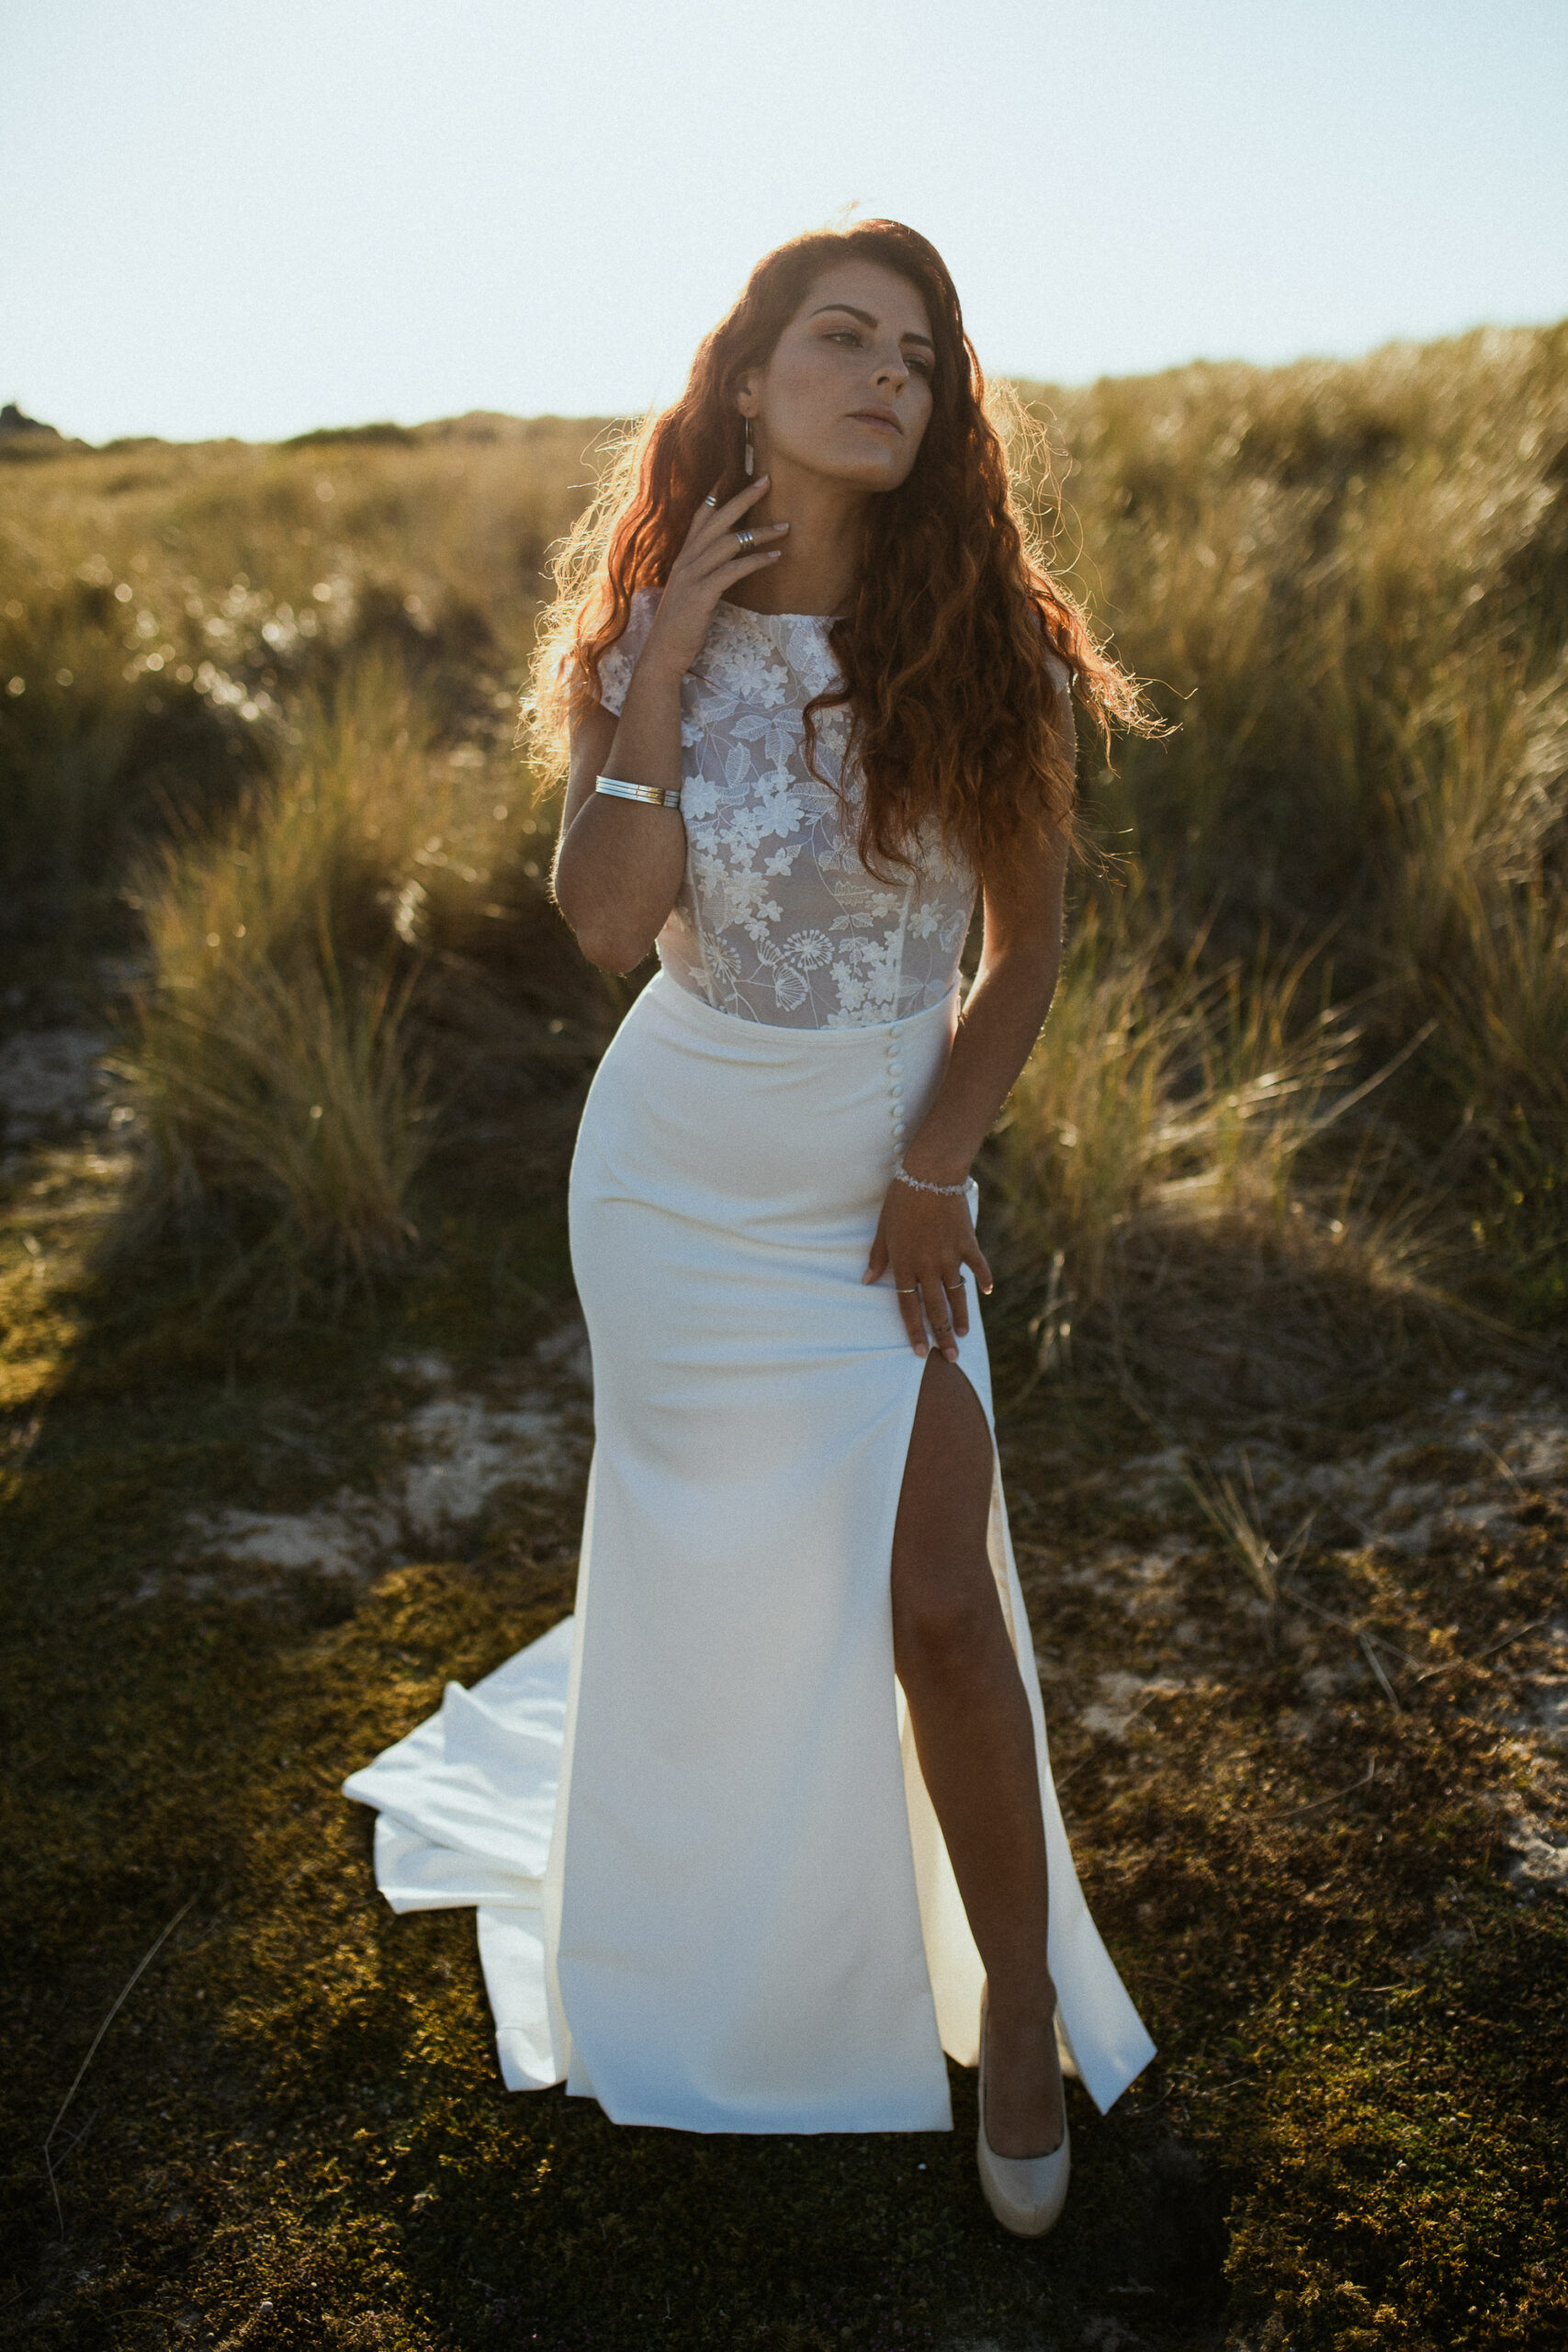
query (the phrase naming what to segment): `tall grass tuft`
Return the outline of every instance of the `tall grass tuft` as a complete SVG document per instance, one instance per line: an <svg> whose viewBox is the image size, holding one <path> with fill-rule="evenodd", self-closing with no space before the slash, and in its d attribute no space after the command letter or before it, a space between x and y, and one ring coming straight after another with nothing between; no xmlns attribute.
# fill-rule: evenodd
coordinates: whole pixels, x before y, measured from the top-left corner
<svg viewBox="0 0 1568 2352"><path fill-rule="evenodd" d="M1437 1079L1459 1114L1473 1175L1471 1233L1483 1269L1499 1269L1506 1302L1527 1325L1548 1325L1568 1307L1568 668L1562 662L1533 680L1522 660L1488 650L1456 665L1404 729L1405 782L1398 797L1399 844L1385 916L1391 976L1412 1010L1430 1012L1436 1035L1430 1060Z"/></svg>
<svg viewBox="0 0 1568 2352"><path fill-rule="evenodd" d="M390 445L344 435L277 448L226 444L64 453L29 465L0 464L0 939L127 945L135 938L118 893L145 844L183 823L220 820L255 776L288 771L294 700L332 684L372 649L399 658L449 737L498 748L510 737L550 537L570 521L592 423L472 418L419 430Z"/></svg>
<svg viewBox="0 0 1568 2352"><path fill-rule="evenodd" d="M1343 1375L1350 1360L1387 1357L1411 1308L1430 1306L1408 1223L1388 1206L1374 1213L1368 1169L1325 1149L1330 1133L1368 1093L1354 1079L1360 1035L1344 1011L1308 999L1314 958L1204 965L1200 944L1179 950L1156 928L1136 942L1091 909L1075 931L1048 1024L1010 1099L992 1144L991 1174L1002 1195L1000 1261L1036 1306L1032 1323L1038 1373L1062 1372L1070 1363L1256 1405L1289 1404Z"/></svg>
<svg viewBox="0 0 1568 2352"><path fill-rule="evenodd" d="M227 825L191 835L145 860L137 888L152 966L135 1004L135 1033L120 1060L144 1120L145 1148L124 1238L174 1229L198 1243L220 1235L231 1247L231 1283L263 1274L261 1288L292 1312L313 1288L335 1292L402 1257L414 1236L409 1192L428 1144L428 1079L408 1046L410 1001L419 972L420 860L444 854L460 791L450 764L435 757L431 717L399 665L375 655L301 707L294 758L283 780L259 788Z"/></svg>
<svg viewBox="0 0 1568 2352"><path fill-rule="evenodd" d="M1534 880L1490 914L1477 908L1461 961L1430 979L1430 994L1440 1013L1439 1067L1464 1110L1465 1127L1488 1180L1475 1204L1471 1234L1483 1262L1500 1263L1506 1275L1506 1301L1528 1328L1560 1323L1568 1308L1568 909L1562 893Z"/></svg>
<svg viewBox="0 0 1568 2352"><path fill-rule="evenodd" d="M405 1067L401 1036L406 999L389 973L348 981L330 963L299 963L287 975L257 962L235 968L219 985L144 1003L139 1044L124 1064L138 1091L147 1126L147 1154L128 1238L170 1222L198 1239L220 1227L236 1247L227 1273L209 1293L214 1305L244 1282L295 1314L307 1295L334 1293L401 1258L416 1234L407 1205L410 1188L424 1153L422 1079Z"/></svg>
<svg viewBox="0 0 1568 2352"><path fill-rule="evenodd" d="M1463 1202L1483 1289L1510 1313L1546 1324L1568 1308L1562 1094L1564 878L1568 876L1568 324L1388 347L1362 361L1275 369L1202 366L1033 398L1070 453L1064 544L1092 551L1083 587L1093 611L1180 726L1168 744L1127 746L1119 775L1089 775L1090 797L1146 881L1132 916L1188 942L1204 933L1211 956L1250 955L1260 938L1332 938L1339 988L1369 1006L1362 1022L1368 1052L1387 1057L1427 1032L1400 1097L1434 1203Z"/></svg>

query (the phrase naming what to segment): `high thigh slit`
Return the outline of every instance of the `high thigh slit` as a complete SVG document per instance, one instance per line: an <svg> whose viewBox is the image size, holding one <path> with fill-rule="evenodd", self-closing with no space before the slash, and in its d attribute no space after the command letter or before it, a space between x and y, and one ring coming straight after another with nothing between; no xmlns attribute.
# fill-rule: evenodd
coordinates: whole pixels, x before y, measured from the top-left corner
<svg viewBox="0 0 1568 2352"><path fill-rule="evenodd" d="M344 1785L378 1811L377 1879L395 1909L473 1902L503 2079L517 2089L562 2081L620 2121L738 2132L945 2129L952 2120L944 2055L976 2064L982 1973L894 1671L890 1582L894 1534L925 1368L907 1338L891 1279L860 1281L900 1133L923 1114L951 1051L958 994L901 1020L806 1033L744 1020L703 1002L661 971L637 997L599 1067L582 1116L570 1189L572 1258L593 1357L595 1428L575 1614L467 1693L451 1684L442 1711ZM1154 2052L1085 1905L1055 1794L1037 1670L1008 1525L980 1304L967 1268L968 1331L955 1341L991 1439L987 1553L1032 1713L1050 1876L1050 1958L1066 2055L1103 2112Z"/></svg>

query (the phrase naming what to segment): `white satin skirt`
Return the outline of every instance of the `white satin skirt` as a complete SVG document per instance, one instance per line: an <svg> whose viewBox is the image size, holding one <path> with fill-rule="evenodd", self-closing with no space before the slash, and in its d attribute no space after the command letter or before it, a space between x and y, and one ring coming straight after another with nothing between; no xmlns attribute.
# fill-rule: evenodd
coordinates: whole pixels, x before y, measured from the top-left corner
<svg viewBox="0 0 1568 2352"><path fill-rule="evenodd" d="M951 2129L944 2054L976 2064L982 1973L894 1673L889 1576L895 1520L922 1376L886 1276L861 1281L893 1164L942 1081L959 998L897 1022L829 1032L759 1024L712 1009L661 971L637 999L599 1065L582 1114L570 1181L570 1248L592 1355L595 1432L574 1614L468 1690L449 1683L441 1711L344 1783L344 1794L377 1807L377 1882L395 1910L473 1904L503 2081L595 2096L613 2120L704 2131L784 2132ZM994 1433L988 1556L1033 1720L1051 1883L1049 1951L1064 2055L1103 2113L1155 2052L1083 1901L1055 1797L1036 1662L1010 1541L978 1296L967 1268L969 1329L957 1349Z"/></svg>

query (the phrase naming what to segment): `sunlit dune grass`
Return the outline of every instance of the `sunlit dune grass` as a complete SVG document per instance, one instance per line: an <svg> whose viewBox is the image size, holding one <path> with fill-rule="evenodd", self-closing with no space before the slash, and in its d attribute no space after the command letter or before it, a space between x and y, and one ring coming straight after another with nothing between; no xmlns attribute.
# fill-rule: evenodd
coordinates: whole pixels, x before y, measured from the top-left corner
<svg viewBox="0 0 1568 2352"><path fill-rule="evenodd" d="M1324 948L1337 997L1356 1003L1369 1054L1394 1053L1428 1031L1387 1106L1419 1155L1411 1170L1439 1199L1465 1204L1476 1290L1537 1324L1557 1321L1567 1304L1561 1071L1568 1061L1561 975L1568 966L1568 328L1476 334L1433 346L1393 346L1364 361L1270 370L1210 366L1036 398L1068 458L1059 549L1084 593L1179 729L1160 744L1128 744L1114 778L1089 778L1109 840L1134 859L1143 888L1129 927L1205 934L1217 956Z"/></svg>
<svg viewBox="0 0 1568 2352"><path fill-rule="evenodd" d="M1016 1148L1023 1103L1052 1093L1077 996L1110 989L1139 1038L1175 1020L1168 989L1200 940L1179 1023L1194 1069L1213 1069L1230 1047L1201 1033L1207 976L1227 964L1317 966L1361 1043L1356 1079L1408 1056L1376 1108L1401 1137L1407 1193L1429 1192L1440 1279L1507 1316L1551 1326L1564 1307L1562 1069L1568 1064L1563 853L1568 540L1568 330L1497 334L1274 371L1208 366L1068 393L1022 387L1059 447L1059 560L1177 726L1165 741L1124 746L1114 775L1085 772L1101 838L1138 876L1128 895L1089 880L1086 922L1060 1005L1009 1127ZM288 779L321 695L370 651L400 666L426 762L471 761L471 799L528 805L509 741L548 552L592 482L595 426L477 419L448 427L319 436L288 448L138 447L0 467L0 669L7 681L0 853L12 931L100 936L232 928L189 913L220 865L193 843L294 824ZM1142 1102L1138 1056L1098 1093L1110 1145ZM1080 1300L1098 1290L1082 1232L1043 1251ZM124 903L159 840L173 913ZM387 928L337 891L332 918L365 942ZM384 894L396 862L389 842L364 870L366 892ZM408 829L407 779L388 785L387 835ZM198 964L180 973L182 1017L191 1018ZM1367 1150L1365 1118L1346 1130L1346 1162ZM405 919L426 884L404 858ZM1292 1001L1316 1010L1323 982L1300 978ZM329 942L346 976L355 947Z"/></svg>

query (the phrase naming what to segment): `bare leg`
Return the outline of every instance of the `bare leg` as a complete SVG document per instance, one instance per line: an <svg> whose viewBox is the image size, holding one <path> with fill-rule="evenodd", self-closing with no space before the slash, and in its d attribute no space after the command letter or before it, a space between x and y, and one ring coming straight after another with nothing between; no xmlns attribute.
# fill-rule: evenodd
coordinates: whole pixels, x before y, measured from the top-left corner
<svg viewBox="0 0 1568 2352"><path fill-rule="evenodd" d="M986 1541L992 1467L991 1440L982 1406L965 1374L934 1351L927 1358L894 1535L892 1589L896 1668L908 1702L921 1770L941 1826L988 1983L987 2140L999 2156L1049 2154L1060 2141L1065 2116L1054 2041L1055 1992L1047 1960L1048 1878L1031 1714L989 1566Z"/></svg>

